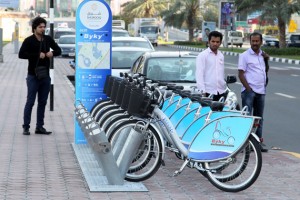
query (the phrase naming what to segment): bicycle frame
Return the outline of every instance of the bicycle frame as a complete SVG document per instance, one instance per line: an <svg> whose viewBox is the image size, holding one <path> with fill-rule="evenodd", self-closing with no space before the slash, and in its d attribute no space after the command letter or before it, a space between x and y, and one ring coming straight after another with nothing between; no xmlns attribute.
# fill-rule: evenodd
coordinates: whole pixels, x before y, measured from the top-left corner
<svg viewBox="0 0 300 200"><path fill-rule="evenodd" d="M152 122L158 122L160 124L154 123L156 127L158 125L163 138L165 138L186 158L198 162L209 162L221 160L226 159L230 157L239 151L244 145L246 143L249 136L251 134L255 135L256 125L258 123L259 117L248 116L239 114L238 116L237 111L231 115L226 110L227 116L220 116L215 119L209 119L214 113L219 114L223 112L218 112L210 111L206 118L206 122L202 128L194 135L192 140L190 144L184 144L178 135L174 126L170 120L165 114L165 113L158 108L155 108L153 112L152 117L156 120ZM225 144L223 140L213 140L213 132L212 128L215 128L217 123L222 123L224 127L231 129L231 136L235 138L235 144ZM205 153L198 153L203 152Z"/></svg>

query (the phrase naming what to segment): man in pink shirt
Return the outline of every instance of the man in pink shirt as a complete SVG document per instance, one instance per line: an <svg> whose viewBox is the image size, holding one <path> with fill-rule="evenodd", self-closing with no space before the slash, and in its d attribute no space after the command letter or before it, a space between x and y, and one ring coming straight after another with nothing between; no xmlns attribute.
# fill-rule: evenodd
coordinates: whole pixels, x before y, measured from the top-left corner
<svg viewBox="0 0 300 200"><path fill-rule="evenodd" d="M225 72L224 71L224 55L217 49L221 46L223 36L221 32L215 31L211 31L208 36L208 48L200 53L199 54L196 59L196 78L197 86L198 90L202 92L206 97L213 93L213 100L218 101L222 97L223 97L226 90L226 84L224 76Z"/></svg>
<svg viewBox="0 0 300 200"><path fill-rule="evenodd" d="M262 44L262 34L255 32L250 35L250 43L251 47L239 56L238 68L239 78L242 84L241 94L242 102L242 106L248 106L249 115L253 113L254 116L258 116L262 118L260 122L259 126L256 132L256 134L260 139L263 143L262 131L263 125L263 116L265 100L267 75L266 77L266 66L264 60L269 58L269 56L263 52L260 48ZM261 146L261 152L266 152L269 150Z"/></svg>

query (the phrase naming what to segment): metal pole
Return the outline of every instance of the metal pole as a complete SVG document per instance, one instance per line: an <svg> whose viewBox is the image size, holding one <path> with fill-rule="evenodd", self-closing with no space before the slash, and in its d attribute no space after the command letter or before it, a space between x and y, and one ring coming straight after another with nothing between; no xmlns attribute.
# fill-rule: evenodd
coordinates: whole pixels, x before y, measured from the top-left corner
<svg viewBox="0 0 300 200"><path fill-rule="evenodd" d="M14 53L17 54L18 54L19 48L19 24L16 20L15 26L14 39Z"/></svg>
<svg viewBox="0 0 300 200"><path fill-rule="evenodd" d="M2 56L3 48L3 38L2 33L3 35L3 30L4 29L0 28L0 63L4 62L3 61L3 54Z"/></svg>
<svg viewBox="0 0 300 200"><path fill-rule="evenodd" d="M50 111L53 111L54 109L54 60L52 56L50 64L50 75L51 79L50 94ZM54 31L53 33L54 25L54 9L53 0L50 0L50 18L50 35L53 39Z"/></svg>

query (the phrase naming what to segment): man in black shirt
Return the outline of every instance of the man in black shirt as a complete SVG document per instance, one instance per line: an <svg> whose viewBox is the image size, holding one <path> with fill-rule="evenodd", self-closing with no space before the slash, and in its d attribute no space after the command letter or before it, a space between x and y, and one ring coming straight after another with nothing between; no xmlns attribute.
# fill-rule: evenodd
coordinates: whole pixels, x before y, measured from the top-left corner
<svg viewBox="0 0 300 200"><path fill-rule="evenodd" d="M35 102L36 96L38 96L37 115L35 134L52 134L43 127L44 123L44 119L45 109L47 102L48 96L50 89L51 80L50 75L43 79L38 79L35 72L35 68L38 66L46 66L48 69L48 73L49 75L50 60L53 56L57 56L61 54L61 49L50 36L44 35L46 24L47 23L45 19L40 17L37 17L32 20L32 35L26 38L22 44L19 53L19 59L28 59L28 72L26 80L27 86L27 99L24 110L24 114L23 135L30 135L29 129L30 127L32 109Z"/></svg>

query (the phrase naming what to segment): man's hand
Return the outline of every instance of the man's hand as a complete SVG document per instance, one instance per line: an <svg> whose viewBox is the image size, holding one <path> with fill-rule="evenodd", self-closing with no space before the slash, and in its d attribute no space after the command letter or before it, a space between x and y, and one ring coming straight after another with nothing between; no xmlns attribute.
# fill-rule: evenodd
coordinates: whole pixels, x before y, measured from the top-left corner
<svg viewBox="0 0 300 200"><path fill-rule="evenodd" d="M46 53L46 56L49 58L53 57L53 55L52 51L50 51Z"/></svg>
<svg viewBox="0 0 300 200"><path fill-rule="evenodd" d="M44 54L46 53L41 52L40 55L40 59L44 59L46 55Z"/></svg>

